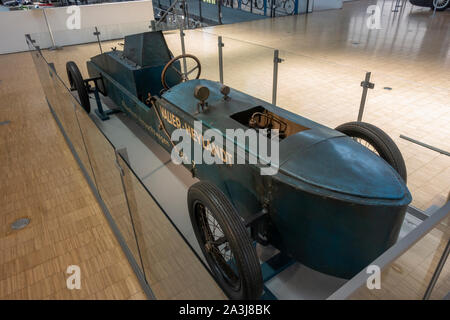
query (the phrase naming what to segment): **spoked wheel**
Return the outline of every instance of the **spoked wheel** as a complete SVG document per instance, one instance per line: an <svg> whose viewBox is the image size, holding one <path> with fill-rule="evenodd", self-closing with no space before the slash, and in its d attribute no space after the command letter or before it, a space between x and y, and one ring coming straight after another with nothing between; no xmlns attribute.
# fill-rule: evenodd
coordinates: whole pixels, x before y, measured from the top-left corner
<svg viewBox="0 0 450 320"><path fill-rule="evenodd" d="M400 151L393 140L383 131L377 127L368 123L360 122L350 122L338 126L335 130L339 131L352 138L379 156L395 169L405 182L407 181L407 172L405 163Z"/></svg>
<svg viewBox="0 0 450 320"><path fill-rule="evenodd" d="M292 15L294 12L295 8L295 4L293 0L289 0L285 1L283 6L285 11L287 15Z"/></svg>
<svg viewBox="0 0 450 320"><path fill-rule="evenodd" d="M193 185L188 192L188 204L190 217L196 237L208 263L217 281L229 298L234 299L258 299L262 293L263 284L261 270L256 251L248 235L245 227L240 217L230 202L220 190L210 183L201 181Z"/></svg>
<svg viewBox="0 0 450 320"><path fill-rule="evenodd" d="M450 0L433 0L433 4L432 4L431 8L433 11L435 7L437 11L442 11L446 9L448 7L450 7Z"/></svg>
<svg viewBox="0 0 450 320"><path fill-rule="evenodd" d="M256 8L262 10L264 6L264 0L256 0L255 3Z"/></svg>
<svg viewBox="0 0 450 320"><path fill-rule="evenodd" d="M88 114L91 108L90 103L88 91L85 85L80 71L75 62L70 61L66 63L66 70L69 81L71 91L72 90L76 90L78 94L78 98L79 102Z"/></svg>
<svg viewBox="0 0 450 320"><path fill-rule="evenodd" d="M161 76L161 83L165 89L171 89L167 83L167 79L168 71L173 70L178 76L182 83L191 79L199 79L201 72L201 64L198 58L193 55L189 54L184 54L173 58L167 63L163 69ZM175 61L186 59L186 65L188 60L194 60L195 65L193 68L186 70L187 72L185 73L180 70L179 71L175 65ZM193 71L197 71L195 77L193 75Z"/></svg>

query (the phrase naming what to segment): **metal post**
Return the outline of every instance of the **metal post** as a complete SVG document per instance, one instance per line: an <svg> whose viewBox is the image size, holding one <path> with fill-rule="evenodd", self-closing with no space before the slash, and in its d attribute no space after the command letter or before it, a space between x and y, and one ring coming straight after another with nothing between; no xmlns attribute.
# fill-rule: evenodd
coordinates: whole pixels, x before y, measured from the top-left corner
<svg viewBox="0 0 450 320"><path fill-rule="evenodd" d="M217 1L218 9L218 23L221 24L222 24L222 16L221 1L223 0L215 0Z"/></svg>
<svg viewBox="0 0 450 320"><path fill-rule="evenodd" d="M202 0L199 0L199 16L200 22L203 22L202 11L202 7L201 3L202 5Z"/></svg>
<svg viewBox="0 0 450 320"><path fill-rule="evenodd" d="M187 1L183 0L182 1L183 10L184 22L186 29L188 29L188 18L187 13L186 2Z"/></svg>
<svg viewBox="0 0 450 320"><path fill-rule="evenodd" d="M185 54L186 54L185 47L184 37L185 35L183 29L183 25L181 22L180 27L180 33L181 47L183 58L183 71L185 76L187 73L187 68Z"/></svg>
<svg viewBox="0 0 450 320"><path fill-rule="evenodd" d="M273 87L272 100L272 104L274 105L276 104L277 90L278 70L278 64L282 62L284 60L279 58L279 50L277 49L275 50L274 51L274 58L273 63L274 61L273 72Z"/></svg>
<svg viewBox="0 0 450 320"><path fill-rule="evenodd" d="M99 38L100 32L99 32L97 27L95 27L95 32L93 33L97 38L97 40L99 47L101 55L103 53L100 40Z"/></svg>
<svg viewBox="0 0 450 320"><path fill-rule="evenodd" d="M185 0L184 2L185 8L185 17L186 25L186 29L189 29L189 19L190 21L189 15L188 4Z"/></svg>
<svg viewBox="0 0 450 320"><path fill-rule="evenodd" d="M434 17L436 13L436 2L437 1L433 0L433 13L432 17L434 18Z"/></svg>
<svg viewBox="0 0 450 320"><path fill-rule="evenodd" d="M59 48L56 46L53 34L48 21L46 13L46 11L43 7L43 13L48 30L51 38L52 43L52 47L48 49L55 50Z"/></svg>
<svg viewBox="0 0 450 320"><path fill-rule="evenodd" d="M152 31L156 31L156 24L155 20L151 20L150 23L150 28Z"/></svg>
<svg viewBox="0 0 450 320"><path fill-rule="evenodd" d="M400 138L407 140L413 143L417 144L421 146L437 152L450 157L450 152L443 150L425 143L419 141L401 134L400 133Z"/></svg>
<svg viewBox="0 0 450 320"><path fill-rule="evenodd" d="M224 83L223 76L223 49L224 45L222 41L222 36L218 36L218 47L219 65L219 71L220 83L222 84Z"/></svg>
<svg viewBox="0 0 450 320"><path fill-rule="evenodd" d="M423 300L428 300L430 297L432 291L435 286L439 276L442 270L449 255L450 251L450 238L447 243L446 247L440 259L437 267L428 286L424 295Z"/></svg>
<svg viewBox="0 0 450 320"><path fill-rule="evenodd" d="M370 82L371 72L366 72L365 80L361 82L361 86L363 87L362 97L361 98L360 107L357 120L359 122L362 120L367 94L368 89L372 89L374 88L374 84Z"/></svg>
<svg viewBox="0 0 450 320"><path fill-rule="evenodd" d="M392 12L398 12L398 8L402 6L399 4L400 0L396 0L394 11L393 9Z"/></svg>

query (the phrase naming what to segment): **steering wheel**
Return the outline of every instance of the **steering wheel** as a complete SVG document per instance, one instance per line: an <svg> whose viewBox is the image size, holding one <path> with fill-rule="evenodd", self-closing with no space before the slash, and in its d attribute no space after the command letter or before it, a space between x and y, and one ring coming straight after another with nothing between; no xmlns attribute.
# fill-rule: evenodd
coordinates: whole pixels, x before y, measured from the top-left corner
<svg viewBox="0 0 450 320"><path fill-rule="evenodd" d="M180 77L182 82L188 81L191 74L193 72L197 69L197 75L193 78L191 79L197 79L200 77L201 71L201 64L199 59L193 55L189 54L183 54L173 58L167 63L163 69L161 76L161 82L163 86L166 90L170 88L167 84L166 80L166 76L169 69L169 68L175 71ZM190 59L194 60L194 61L196 65L190 70L185 73L178 70L174 65L175 62L182 59L186 59L184 60ZM187 64L185 60L186 65L187 67Z"/></svg>

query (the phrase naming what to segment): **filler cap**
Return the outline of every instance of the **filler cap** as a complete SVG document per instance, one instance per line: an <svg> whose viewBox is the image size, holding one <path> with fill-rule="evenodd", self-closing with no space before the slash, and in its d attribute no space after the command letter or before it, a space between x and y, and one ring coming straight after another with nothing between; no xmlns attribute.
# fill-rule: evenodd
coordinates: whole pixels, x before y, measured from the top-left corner
<svg viewBox="0 0 450 320"><path fill-rule="evenodd" d="M205 86L200 85L196 86L194 90L194 97L201 101L202 104L208 99L210 92L208 88Z"/></svg>

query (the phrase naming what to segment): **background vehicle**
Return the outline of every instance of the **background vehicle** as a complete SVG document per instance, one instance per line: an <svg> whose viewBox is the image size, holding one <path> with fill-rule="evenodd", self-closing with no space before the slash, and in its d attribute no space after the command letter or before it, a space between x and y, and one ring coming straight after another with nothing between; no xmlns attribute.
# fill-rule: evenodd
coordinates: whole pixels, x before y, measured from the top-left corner
<svg viewBox="0 0 450 320"><path fill-rule="evenodd" d="M450 8L450 0L410 0L411 4L423 7L428 7L432 9L436 8L436 11L443 11L448 8Z"/></svg>

